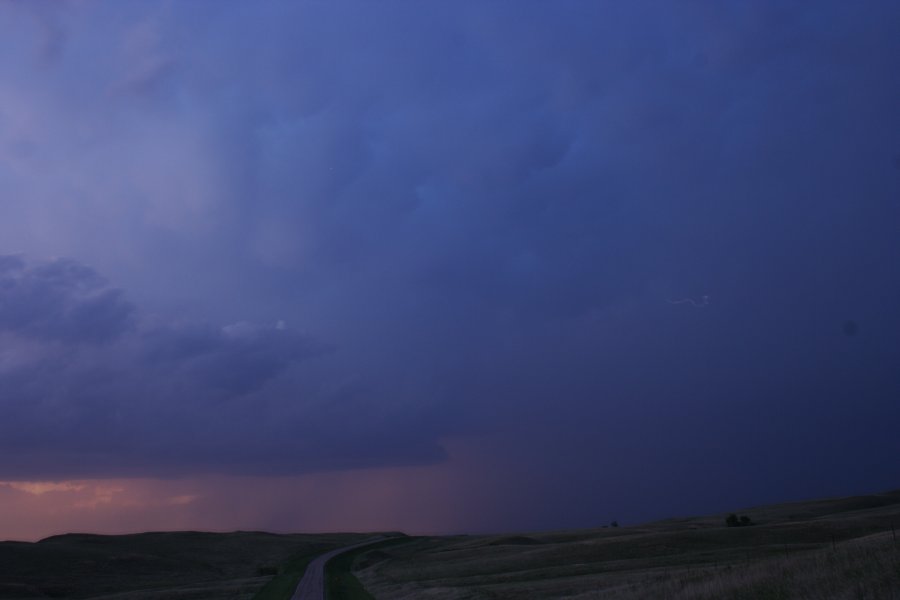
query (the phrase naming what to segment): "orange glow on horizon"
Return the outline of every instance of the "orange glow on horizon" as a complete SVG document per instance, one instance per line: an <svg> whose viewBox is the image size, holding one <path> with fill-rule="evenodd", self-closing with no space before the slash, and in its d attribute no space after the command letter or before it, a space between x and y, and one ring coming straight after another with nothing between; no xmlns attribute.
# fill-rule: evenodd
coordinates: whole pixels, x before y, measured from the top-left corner
<svg viewBox="0 0 900 600"><path fill-rule="evenodd" d="M432 466L394 467L320 473L284 477L211 476L171 479L105 479L58 481L0 481L0 538L33 541L52 535L70 532L119 534L153 530L264 530L278 532L371 531L401 530L410 533L442 533L462 530L472 525L469 517L481 507L485 491L471 482L485 462L476 459L468 444L447 443L450 460Z"/></svg>

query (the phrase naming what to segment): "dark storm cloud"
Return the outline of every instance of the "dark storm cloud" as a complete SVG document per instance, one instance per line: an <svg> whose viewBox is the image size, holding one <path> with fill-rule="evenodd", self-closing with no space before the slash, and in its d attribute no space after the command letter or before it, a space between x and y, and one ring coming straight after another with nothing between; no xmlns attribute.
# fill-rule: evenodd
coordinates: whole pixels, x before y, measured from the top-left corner
<svg viewBox="0 0 900 600"><path fill-rule="evenodd" d="M188 472L295 473L332 468L415 462L441 457L431 442L365 421L368 411L363 407L341 409L359 402L353 397L365 391L343 385L322 389L330 384L314 374L302 375L295 367L326 352L327 347L278 323L267 326L239 323L217 328L206 324L160 322L159 318L139 312L93 270L70 259L28 263L19 255L0 257L0 445L7 459L0 466L0 478L182 474ZM367 448L373 443L384 443L375 452Z"/></svg>
<svg viewBox="0 0 900 600"><path fill-rule="evenodd" d="M238 323L222 329L208 327L188 327L159 329L146 334L141 340L148 363L163 371L168 370L180 371L215 387L236 394L249 392L257 389L293 362L314 356L321 352L321 346L295 333L270 327L262 328L245 323Z"/></svg>
<svg viewBox="0 0 900 600"><path fill-rule="evenodd" d="M26 368L64 369L79 397L69 403L88 440L88 432L129 430L117 473L173 465L251 472L437 460L441 436L496 435L491 452L531 466L502 474L521 478L535 500L522 506L522 522L559 526L558 494L581 489L582 503L568 511L576 526L604 506L634 506L633 515L657 514L647 497L666 497L692 511L705 498L742 502L851 491L858 485L888 486L899 473L883 459L900 451L884 426L897 420L898 263L900 87L895 2L818 2L815 7L776 2L454 3L420 9L404 3L184 3L157 10L142 3L91 4L92 34L69 22L55 76L21 73L21 63L7 65L19 86L1 89L0 134L9 177L0 183L10 200L0 232L26 251L79 257L97 265L142 305L195 322L288 321L327 343L328 351L289 331L247 326L177 325L172 317L149 329L122 320L78 353L123 351L85 368L41 361ZM37 354L51 338L75 346L76 334L59 334L66 311L47 311L33 326L5 325ZM107 315L121 298L102 285L84 294L113 293L92 314ZM21 234L17 221L34 224L43 237ZM38 385L22 375L16 390ZM63 397L49 388L32 397Z"/></svg>
<svg viewBox="0 0 900 600"><path fill-rule="evenodd" d="M0 255L0 332L11 332L31 338L69 342L102 343L119 337L133 325L133 306L124 300L120 291L109 287L106 281L91 269L70 260L60 260L28 266L21 257Z"/></svg>

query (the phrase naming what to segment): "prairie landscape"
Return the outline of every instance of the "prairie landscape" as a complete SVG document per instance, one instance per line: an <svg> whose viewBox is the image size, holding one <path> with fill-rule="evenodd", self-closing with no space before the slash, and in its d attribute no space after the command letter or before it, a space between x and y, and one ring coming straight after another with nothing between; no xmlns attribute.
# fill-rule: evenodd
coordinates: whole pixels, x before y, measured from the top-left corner
<svg viewBox="0 0 900 600"><path fill-rule="evenodd" d="M636 600L646 598L689 599L892 599L900 597L900 546L891 529L900 523L900 490L882 494L759 507L741 511L754 525L729 528L724 515L672 519L633 527L616 527L523 535L427 537L366 553L356 559L355 572L374 598L396 600L427 598L452 600L552 598Z"/></svg>
<svg viewBox="0 0 900 600"><path fill-rule="evenodd" d="M327 565L328 600L487 599L552 598L632 600L641 598L698 599L895 599L900 588L900 547L894 530L900 521L900 490L878 494L766 506L738 511L745 525L729 527L726 514L671 519L641 525L554 532L479 535L396 537L334 558ZM0 599L48 598L139 600L181 599L288 600L308 564L316 555L371 538L371 534L302 534L169 532L116 536L74 534L52 537L36 543L6 542L0 544Z"/></svg>
<svg viewBox="0 0 900 600"><path fill-rule="evenodd" d="M513 0L432 2L335 0L0 0L0 600L324 600L404 600L900 598L897 531L900 527L900 0L690 0Z"/></svg>

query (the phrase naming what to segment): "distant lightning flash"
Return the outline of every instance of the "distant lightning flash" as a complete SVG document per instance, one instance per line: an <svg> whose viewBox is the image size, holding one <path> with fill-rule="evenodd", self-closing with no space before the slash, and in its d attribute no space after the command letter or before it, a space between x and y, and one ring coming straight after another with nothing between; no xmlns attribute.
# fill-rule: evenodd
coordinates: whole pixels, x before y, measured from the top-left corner
<svg viewBox="0 0 900 600"><path fill-rule="evenodd" d="M696 308L700 308L705 307L709 305L709 295L702 295L699 300L695 300L692 298L685 298L677 300L672 300L670 299L666 301L671 304L676 304L689 303Z"/></svg>

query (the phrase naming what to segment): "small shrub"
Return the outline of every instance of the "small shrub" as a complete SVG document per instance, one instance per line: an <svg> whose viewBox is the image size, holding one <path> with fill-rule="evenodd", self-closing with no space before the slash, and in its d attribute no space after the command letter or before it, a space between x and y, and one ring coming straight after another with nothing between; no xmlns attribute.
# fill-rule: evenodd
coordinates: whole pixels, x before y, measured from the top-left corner
<svg viewBox="0 0 900 600"><path fill-rule="evenodd" d="M752 520L748 516L744 515L739 516L733 512L726 517L725 522L728 527L735 527L748 526L753 525Z"/></svg>

